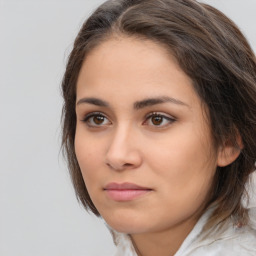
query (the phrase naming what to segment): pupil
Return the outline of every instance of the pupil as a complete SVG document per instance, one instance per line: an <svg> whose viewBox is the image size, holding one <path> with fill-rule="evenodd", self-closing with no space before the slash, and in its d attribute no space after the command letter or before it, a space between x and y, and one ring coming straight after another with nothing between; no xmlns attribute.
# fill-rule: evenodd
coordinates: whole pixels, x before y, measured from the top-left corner
<svg viewBox="0 0 256 256"><path fill-rule="evenodd" d="M152 118L152 123L155 125L160 125L162 122L163 118L160 116L156 116Z"/></svg>
<svg viewBox="0 0 256 256"><path fill-rule="evenodd" d="M93 119L94 123L100 125L98 124L102 124L104 120L104 117L102 116L95 116Z"/></svg>

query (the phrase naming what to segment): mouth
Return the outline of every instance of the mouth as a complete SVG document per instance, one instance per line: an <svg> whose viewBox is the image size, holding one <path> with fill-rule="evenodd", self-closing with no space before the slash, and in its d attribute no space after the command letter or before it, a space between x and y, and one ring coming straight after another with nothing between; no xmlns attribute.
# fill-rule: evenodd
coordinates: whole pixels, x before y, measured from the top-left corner
<svg viewBox="0 0 256 256"><path fill-rule="evenodd" d="M131 201L140 197L152 191L152 189L145 187L140 186L136 184L130 183L120 183L122 184L116 183L108 183L104 188L104 190L109 198L115 201L120 201L118 202L125 201Z"/></svg>

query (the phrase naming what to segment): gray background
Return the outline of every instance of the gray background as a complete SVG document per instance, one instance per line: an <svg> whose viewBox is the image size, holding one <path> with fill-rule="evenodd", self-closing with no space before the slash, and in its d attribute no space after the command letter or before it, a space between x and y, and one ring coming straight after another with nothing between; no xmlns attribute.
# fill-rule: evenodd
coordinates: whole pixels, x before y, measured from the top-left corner
<svg viewBox="0 0 256 256"><path fill-rule="evenodd" d="M114 248L110 234L102 221L86 213L77 202L69 178L67 169L60 153L60 117L62 100L60 96L60 83L67 57L71 49L74 38L84 20L101 1L97 0L44 0L0 0L0 127L0 256L105 256L113 254ZM234 20L246 35L255 51L256 47L256 34L255 30L256 18L256 0L209 0L204 1L217 7Z"/></svg>

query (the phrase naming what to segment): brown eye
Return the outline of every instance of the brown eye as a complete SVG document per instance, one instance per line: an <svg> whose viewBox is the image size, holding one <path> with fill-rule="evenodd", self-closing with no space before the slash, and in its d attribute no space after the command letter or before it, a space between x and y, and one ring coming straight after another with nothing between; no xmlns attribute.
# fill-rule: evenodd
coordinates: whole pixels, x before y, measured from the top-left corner
<svg viewBox="0 0 256 256"><path fill-rule="evenodd" d="M153 127L163 128L167 127L171 124L176 121L176 119L169 115L160 113L150 113L146 118L146 119L143 123L143 125L145 125Z"/></svg>
<svg viewBox="0 0 256 256"><path fill-rule="evenodd" d="M91 113L87 115L82 121L86 123L89 127L98 127L107 126L111 124L111 123L107 117L101 113Z"/></svg>
<svg viewBox="0 0 256 256"><path fill-rule="evenodd" d="M100 125L104 123L104 121L105 117L98 115L97 115L93 117L93 121L96 125Z"/></svg>
<svg viewBox="0 0 256 256"><path fill-rule="evenodd" d="M158 126L156 125L161 125L163 121L163 117L161 116L153 116L151 119L152 124Z"/></svg>

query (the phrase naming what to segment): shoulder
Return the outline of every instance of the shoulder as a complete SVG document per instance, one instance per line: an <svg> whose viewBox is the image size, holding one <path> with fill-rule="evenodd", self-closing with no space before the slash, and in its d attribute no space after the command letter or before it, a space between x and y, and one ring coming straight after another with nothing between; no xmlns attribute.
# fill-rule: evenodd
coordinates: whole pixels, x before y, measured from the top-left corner
<svg viewBox="0 0 256 256"><path fill-rule="evenodd" d="M183 243L181 247L175 255L176 256L222 256L230 255L235 256L256 256L256 201L255 197L256 191L256 173L251 176L251 180L248 184L247 190L249 193L249 199L248 204L244 206L248 209L249 215L249 221L248 225L240 228L234 226L233 222L231 218L227 219L220 232L215 232L214 229L209 231L205 237L203 230L203 228L213 209L209 209L201 218L188 236Z"/></svg>
<svg viewBox="0 0 256 256"><path fill-rule="evenodd" d="M188 255L195 256L211 255L212 256L224 256L228 255L237 256L252 256L256 255L256 230L249 227L246 227L238 229L234 229L232 233L230 232L228 235L213 239L208 241L208 243L194 248Z"/></svg>
<svg viewBox="0 0 256 256"><path fill-rule="evenodd" d="M237 256L256 256L256 208L252 206L249 210L250 216L250 223L246 226L239 228L234 226L232 220L228 219L222 229L217 232L214 231L214 229L209 231L206 236L202 231L206 220L207 220L209 212L201 218L194 228L185 240L180 248L174 256L224 256L228 255Z"/></svg>

